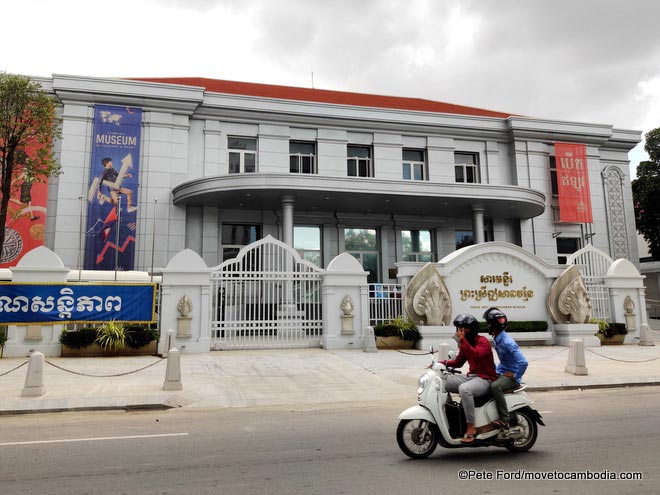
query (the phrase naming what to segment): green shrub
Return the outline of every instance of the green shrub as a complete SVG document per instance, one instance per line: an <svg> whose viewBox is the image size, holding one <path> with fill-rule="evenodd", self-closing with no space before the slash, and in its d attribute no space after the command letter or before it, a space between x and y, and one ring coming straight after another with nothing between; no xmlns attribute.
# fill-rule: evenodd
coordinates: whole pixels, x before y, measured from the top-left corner
<svg viewBox="0 0 660 495"><path fill-rule="evenodd" d="M547 321L508 321L506 331L509 332L534 332L547 331L549 327ZM483 333L487 333L487 327L485 322L479 322L479 331Z"/></svg>
<svg viewBox="0 0 660 495"><path fill-rule="evenodd" d="M82 349L94 343L97 337L97 329L93 327L84 327L74 331L63 330L59 338L60 343L72 349Z"/></svg>
<svg viewBox="0 0 660 495"><path fill-rule="evenodd" d="M598 324L598 334L602 334L605 338L611 338L616 335L624 335L628 334L628 332L625 323L612 323L602 319L595 319L591 318L590 323L594 324Z"/></svg>
<svg viewBox="0 0 660 495"><path fill-rule="evenodd" d="M420 340L421 336L414 322L406 320L400 316L392 320L382 323L380 323L374 326L374 333L376 337L388 337L393 336L401 338L408 341L415 341Z"/></svg>
<svg viewBox="0 0 660 495"><path fill-rule="evenodd" d="M122 323L118 323L113 320L105 323L99 327L97 334L96 341L104 350L115 351L119 350L125 347L126 343L126 329Z"/></svg>
<svg viewBox="0 0 660 495"><path fill-rule="evenodd" d="M144 325L134 325L126 327L126 335L125 342L128 347L135 349L148 345L149 343L158 338L158 332Z"/></svg>

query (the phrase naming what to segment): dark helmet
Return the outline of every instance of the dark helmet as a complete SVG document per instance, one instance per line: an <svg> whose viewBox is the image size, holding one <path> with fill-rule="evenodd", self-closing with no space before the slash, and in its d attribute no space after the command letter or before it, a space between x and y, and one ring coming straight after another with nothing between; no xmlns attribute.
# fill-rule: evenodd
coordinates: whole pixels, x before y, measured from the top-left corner
<svg viewBox="0 0 660 495"><path fill-rule="evenodd" d="M485 312L483 316L486 321L489 334L493 334L496 332L500 332L506 329L507 324L508 320L505 314L500 310L498 308L492 307Z"/></svg>
<svg viewBox="0 0 660 495"><path fill-rule="evenodd" d="M454 326L459 327L466 328L465 337L469 342L474 343L478 334L479 328L479 324L477 320L474 316L467 314L459 314L453 322Z"/></svg>

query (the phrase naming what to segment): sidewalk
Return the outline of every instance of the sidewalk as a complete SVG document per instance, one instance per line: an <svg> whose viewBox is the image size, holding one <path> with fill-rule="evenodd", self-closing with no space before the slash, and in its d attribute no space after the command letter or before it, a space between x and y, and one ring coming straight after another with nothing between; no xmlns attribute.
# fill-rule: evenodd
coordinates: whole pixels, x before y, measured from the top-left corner
<svg viewBox="0 0 660 495"><path fill-rule="evenodd" d="M181 354L182 391L162 391L167 361L153 356L106 358L75 358L47 357L44 366L44 382L45 394L39 397L21 397L27 371L26 358L0 359L0 414L80 410L174 408L228 408L294 405L302 406L345 403L363 403L408 399L413 403L416 399L417 380L430 360L429 355L417 350L398 352L394 350L380 350L376 353L366 353L360 350L287 349L283 350L227 351L198 354ZM660 385L660 333L654 332L657 342L652 348L633 345L608 346L584 349L588 376L577 376L564 372L568 357L568 348L555 346L522 347L530 365L524 377L530 391L561 389L621 386Z"/></svg>

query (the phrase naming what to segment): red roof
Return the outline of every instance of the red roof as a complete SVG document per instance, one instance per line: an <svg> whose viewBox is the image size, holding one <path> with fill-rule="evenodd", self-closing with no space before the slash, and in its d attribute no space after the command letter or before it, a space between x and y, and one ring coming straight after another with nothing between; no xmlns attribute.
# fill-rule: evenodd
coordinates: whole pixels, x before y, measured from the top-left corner
<svg viewBox="0 0 660 495"><path fill-rule="evenodd" d="M506 118L512 114L416 98L412 98L366 94L284 86L190 77L171 78L131 78L132 80L202 87L209 92L302 101L371 107L467 115Z"/></svg>

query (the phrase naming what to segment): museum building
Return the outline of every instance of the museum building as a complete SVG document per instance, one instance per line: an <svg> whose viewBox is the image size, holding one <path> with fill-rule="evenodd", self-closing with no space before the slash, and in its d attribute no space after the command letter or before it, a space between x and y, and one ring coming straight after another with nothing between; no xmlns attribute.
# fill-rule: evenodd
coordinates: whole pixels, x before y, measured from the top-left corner
<svg viewBox="0 0 660 495"><path fill-rule="evenodd" d="M397 283L397 263L436 261L466 245L492 241L511 242L551 264L562 264L570 254L590 243L615 259L626 258L639 265L627 153L640 142L641 133L604 124L562 121L504 113L410 97L397 97L197 78L161 78L119 79L55 75L37 80L61 102L62 135L56 146L63 173L49 180L44 243L70 268L113 269L118 261L107 252L108 242L120 247L120 270L157 271L185 247L197 252L210 268L234 257L242 247L269 235L294 247L302 257L323 268L337 255L347 251L361 263L371 283ZM568 186L579 197L564 204L561 196ZM119 201L119 220L106 207Z"/></svg>

